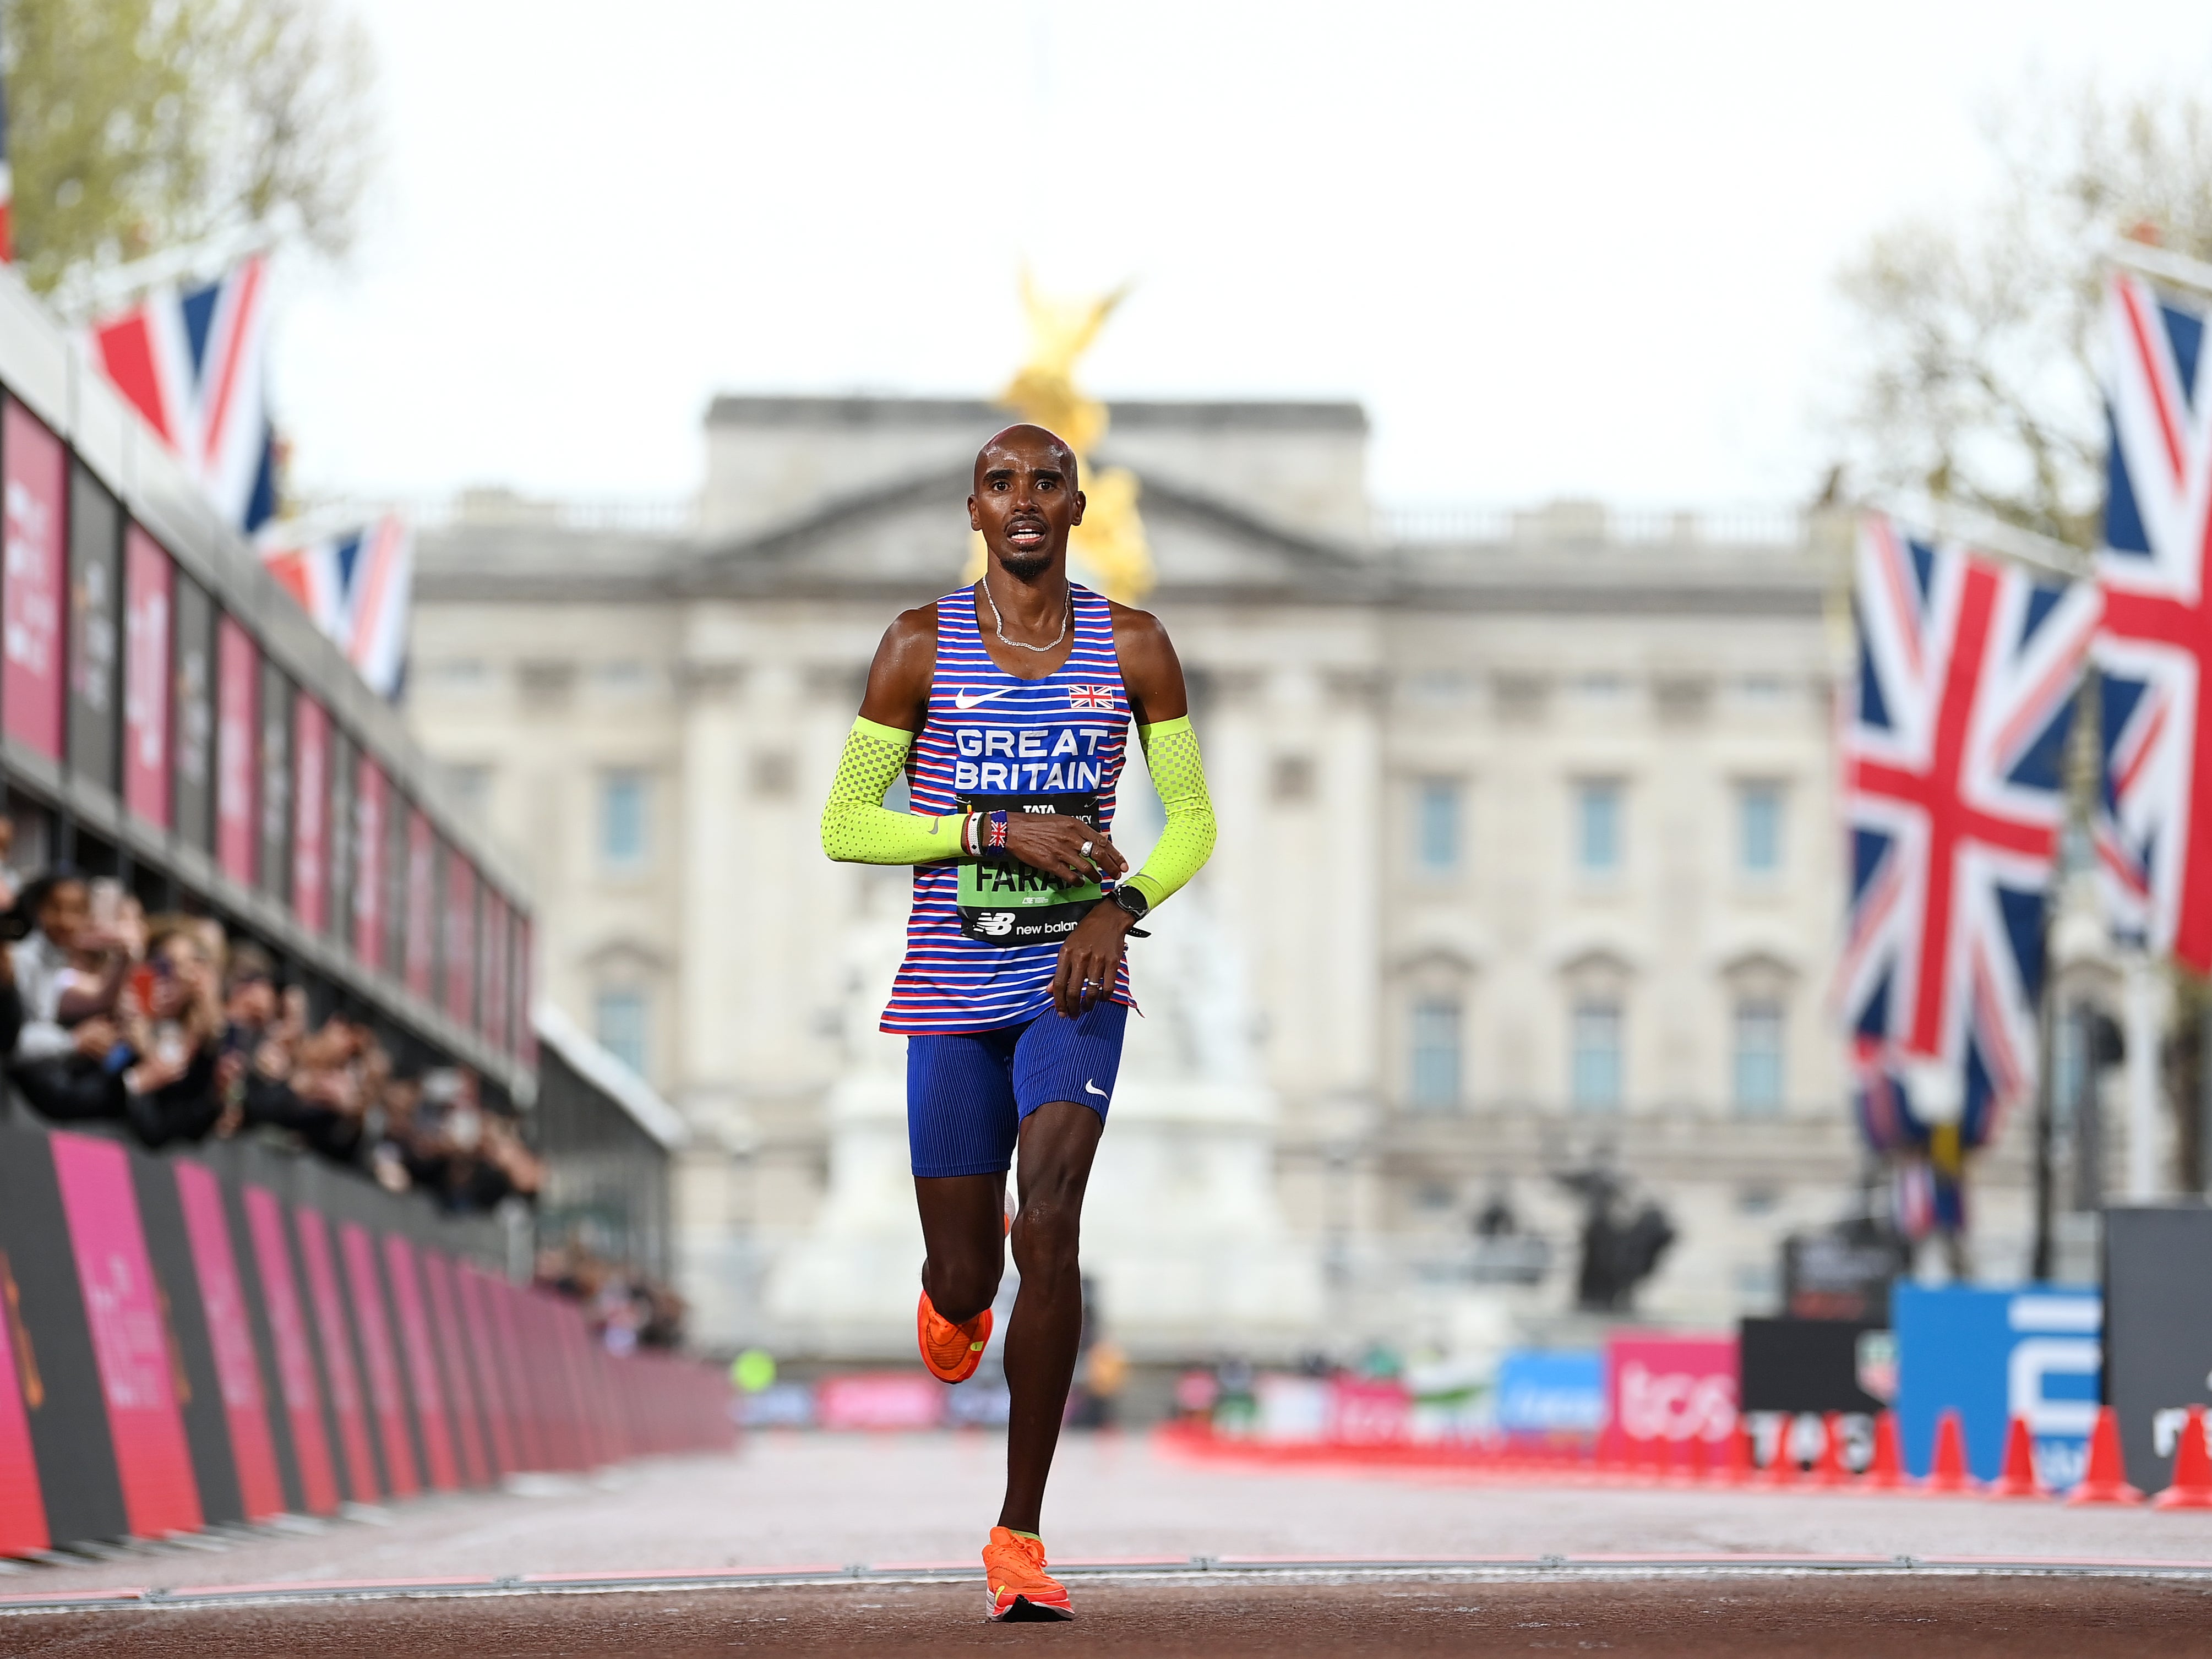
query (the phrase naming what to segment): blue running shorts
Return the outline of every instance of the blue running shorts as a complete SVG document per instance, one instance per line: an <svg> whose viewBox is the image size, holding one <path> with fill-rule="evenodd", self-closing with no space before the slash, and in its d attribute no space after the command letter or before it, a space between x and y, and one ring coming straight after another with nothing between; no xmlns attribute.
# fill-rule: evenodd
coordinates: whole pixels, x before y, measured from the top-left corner
<svg viewBox="0 0 2212 1659"><path fill-rule="evenodd" d="M969 1033L910 1036L908 1059L908 1130L913 1174L925 1177L1004 1174L1010 1169L1021 1122L1048 1101L1070 1101L1090 1106L1104 1119L1116 1081L1127 1012L1125 1005L1105 1002L1073 1020L1051 1011L1028 1023Z"/></svg>

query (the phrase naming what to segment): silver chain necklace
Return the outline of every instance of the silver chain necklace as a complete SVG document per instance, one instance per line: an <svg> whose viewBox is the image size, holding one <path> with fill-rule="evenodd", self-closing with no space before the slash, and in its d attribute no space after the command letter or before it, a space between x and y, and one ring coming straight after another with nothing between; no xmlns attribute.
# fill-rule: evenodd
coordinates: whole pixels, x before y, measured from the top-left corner
<svg viewBox="0 0 2212 1659"><path fill-rule="evenodd" d="M1061 629L1051 642L1040 646L1010 640L1004 632L1003 621L986 577L981 583L994 617L995 632L1000 642L1012 647L1042 654L1054 650L1065 640L1072 615L1072 592L1068 596L1067 606L1064 612Z"/></svg>

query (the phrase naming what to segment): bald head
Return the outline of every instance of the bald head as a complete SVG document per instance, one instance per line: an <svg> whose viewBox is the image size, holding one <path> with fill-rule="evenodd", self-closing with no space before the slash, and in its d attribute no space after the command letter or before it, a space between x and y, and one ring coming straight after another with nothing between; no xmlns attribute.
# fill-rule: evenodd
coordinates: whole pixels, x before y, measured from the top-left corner
<svg viewBox="0 0 2212 1659"><path fill-rule="evenodd" d="M971 526L981 532L991 555L1006 570L1026 579L1064 562L1069 531L1081 521L1085 502L1077 483L1077 459L1068 443L1042 427L1024 422L1000 430L984 444L975 462L974 492L969 499Z"/></svg>
<svg viewBox="0 0 2212 1659"><path fill-rule="evenodd" d="M1066 489L1072 491L1079 488L1078 459L1071 447L1059 436L1042 426L1024 422L1003 428L985 441L975 459L975 472L979 484L994 457L1036 459L1042 452L1056 455L1065 475Z"/></svg>

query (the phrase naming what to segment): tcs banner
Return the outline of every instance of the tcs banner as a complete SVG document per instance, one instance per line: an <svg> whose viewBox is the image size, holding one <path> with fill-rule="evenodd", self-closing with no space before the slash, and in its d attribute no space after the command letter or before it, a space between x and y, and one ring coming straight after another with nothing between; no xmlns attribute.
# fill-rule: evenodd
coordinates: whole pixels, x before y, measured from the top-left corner
<svg viewBox="0 0 2212 1659"><path fill-rule="evenodd" d="M1738 1350L1734 1336L1702 1336L1621 1330L1608 1337L1607 1353L1608 1416L1613 1427L1632 1445L1646 1448L1663 1441L1676 1448L1694 1441L1716 1445L1726 1442L1736 1421Z"/></svg>

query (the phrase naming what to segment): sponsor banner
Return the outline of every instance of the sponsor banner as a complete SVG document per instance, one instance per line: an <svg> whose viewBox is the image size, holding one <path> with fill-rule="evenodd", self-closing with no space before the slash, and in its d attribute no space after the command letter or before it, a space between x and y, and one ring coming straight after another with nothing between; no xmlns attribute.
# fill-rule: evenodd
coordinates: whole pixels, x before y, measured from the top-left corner
<svg viewBox="0 0 2212 1659"><path fill-rule="evenodd" d="M510 910L497 891L488 885L483 890L483 1028L485 1039L496 1051L510 1050L509 1027L511 997L509 967L512 952Z"/></svg>
<svg viewBox="0 0 2212 1659"><path fill-rule="evenodd" d="M117 1143L57 1132L48 1138L95 1358L129 1531L135 1535L160 1539L173 1531L198 1530L204 1522L200 1497L179 1407L180 1359L148 1257L128 1155Z"/></svg>
<svg viewBox="0 0 2212 1659"><path fill-rule="evenodd" d="M211 1171L193 1162L180 1160L172 1166L200 1297L244 1518L256 1522L285 1511L286 1504L276 1463L259 1360L221 1187Z"/></svg>
<svg viewBox="0 0 2212 1659"><path fill-rule="evenodd" d="M117 501L89 471L79 465L70 468L67 540L67 609L64 714L66 757L72 774L109 792L117 788L119 750L118 719L123 627L122 511Z"/></svg>
<svg viewBox="0 0 2212 1659"><path fill-rule="evenodd" d="M1334 1442L1349 1444L1401 1443L1411 1438L1413 1413L1413 1395L1401 1382L1339 1377L1331 1387L1327 1437Z"/></svg>
<svg viewBox="0 0 2212 1659"><path fill-rule="evenodd" d="M211 851L215 768L215 605L206 590L181 570L173 574L176 629L173 652L172 720L172 808L174 828L187 845L204 852Z"/></svg>
<svg viewBox="0 0 2212 1659"><path fill-rule="evenodd" d="M125 535L125 602L122 793L128 809L146 823L166 830L171 823L170 699L173 625L173 569L167 554L136 523L130 525Z"/></svg>
<svg viewBox="0 0 2212 1659"><path fill-rule="evenodd" d="M519 1292L502 1282L479 1274L497 1351L499 1369L510 1402L517 1447L518 1468L544 1471L556 1467L548 1423L544 1415L538 1370L526 1351Z"/></svg>
<svg viewBox="0 0 2212 1659"><path fill-rule="evenodd" d="M499 1336L483 1274L464 1263L453 1269L455 1297L462 1325L471 1379L477 1390L485 1421L487 1451L495 1479L525 1467L518 1444L516 1397L505 1375Z"/></svg>
<svg viewBox="0 0 2212 1659"><path fill-rule="evenodd" d="M473 1027L477 1018L477 880L473 867L459 850L447 848L444 860L443 1003L447 1014L464 1027Z"/></svg>
<svg viewBox="0 0 2212 1659"><path fill-rule="evenodd" d="M334 1514L340 1500L331 1453L331 1429L325 1415L323 1389L313 1351L308 1319L301 1296L280 1203L267 1188L248 1185L241 1194L254 1267L258 1270L269 1341L295 1468L296 1500L307 1514Z"/></svg>
<svg viewBox="0 0 2212 1659"><path fill-rule="evenodd" d="M179 1188L170 1164L134 1152L125 1152L156 1300L164 1326L168 1369L204 1524L236 1523L246 1518L216 1357Z"/></svg>
<svg viewBox="0 0 2212 1659"><path fill-rule="evenodd" d="M62 442L14 398L0 402L0 558L5 574L0 577L0 726L9 738L52 760L62 757L64 697L62 622L64 586L64 453Z"/></svg>
<svg viewBox="0 0 2212 1659"><path fill-rule="evenodd" d="M927 1375L911 1372L845 1375L823 1378L817 1385L816 1394L817 1419L823 1428L832 1430L882 1429L902 1430L935 1428L943 1421L945 1389Z"/></svg>
<svg viewBox="0 0 2212 1659"><path fill-rule="evenodd" d="M50 1546L40 1477L26 1414L27 1405L43 1404L43 1380L34 1370L34 1355L26 1335L18 1306L20 1299L5 1247L0 1247L0 1556L24 1554Z"/></svg>
<svg viewBox="0 0 2212 1659"><path fill-rule="evenodd" d="M1595 1350L1510 1350L1501 1358L1496 1382L1496 1426L1510 1434L1595 1435L1604 1426L1607 1401L1604 1355Z"/></svg>
<svg viewBox="0 0 2212 1659"><path fill-rule="evenodd" d="M352 939L355 955L363 967L376 972L385 968L386 920L384 909L386 888L385 865L390 842L386 825L389 796L385 773L366 750L357 756L354 798L355 830L353 842L356 866L352 890Z"/></svg>
<svg viewBox="0 0 2212 1659"><path fill-rule="evenodd" d="M293 748L295 804L291 848L292 904L295 915L311 933L323 933L328 922L331 732L328 715L319 702L304 691L294 691Z"/></svg>
<svg viewBox="0 0 2212 1659"><path fill-rule="evenodd" d="M2198 1206L2113 1208L2105 1211L2104 1396L2118 1419L2130 1482L2147 1491L2160 1491L2171 1483L2175 1449L2191 1404L2212 1407L2212 1279L2204 1265L2212 1259L2212 1211Z"/></svg>
<svg viewBox="0 0 2212 1659"><path fill-rule="evenodd" d="M437 950L435 877L437 845L428 817L418 809L408 810L404 910L404 978L409 993L427 1001L433 997Z"/></svg>
<svg viewBox="0 0 2212 1659"><path fill-rule="evenodd" d="M259 659L258 649L244 627L226 614L218 622L216 650L216 855L223 873L242 884L252 885L257 878L258 757L258 751Z"/></svg>
<svg viewBox="0 0 2212 1659"><path fill-rule="evenodd" d="M436 1491L455 1491L460 1483L438 1355L433 1350L415 1251L407 1239L392 1233L383 1237L385 1265L407 1383L421 1436L427 1483Z"/></svg>
<svg viewBox="0 0 2212 1659"><path fill-rule="evenodd" d="M1869 1322L1783 1317L1744 1319L1740 1325L1741 1410L1751 1412L1875 1413L1884 1408L1894 1385L1893 1340L1887 1328ZM1882 1389L1878 1395L1868 1384Z"/></svg>
<svg viewBox="0 0 2212 1659"><path fill-rule="evenodd" d="M498 1477L498 1473L487 1462L483 1424L483 1413L473 1376L450 1265L436 1250L424 1249L419 1258L434 1344L437 1352L446 1398L450 1401L462 1478L471 1487L482 1487Z"/></svg>
<svg viewBox="0 0 2212 1659"><path fill-rule="evenodd" d="M533 988L532 923L528 917L519 918L514 962L514 992L513 1017L517 1040L516 1053L524 1066L534 1071L538 1065L538 1047L532 1012Z"/></svg>
<svg viewBox="0 0 2212 1659"><path fill-rule="evenodd" d="M415 1497L422 1485L373 1244L365 1227L348 1221L339 1225L340 1250L367 1387L367 1396L381 1449L387 1488L395 1498Z"/></svg>
<svg viewBox="0 0 2212 1659"><path fill-rule="evenodd" d="M292 891L294 755L294 692L289 680L273 662L259 660L256 700L259 719L258 752L258 821L256 867L260 890L279 902L288 902Z"/></svg>
<svg viewBox="0 0 2212 1659"><path fill-rule="evenodd" d="M1999 1291L1965 1286L1923 1287L1900 1282L1891 1297L1898 1364L1895 1409L1907 1467L1925 1474L1932 1461L1936 1422L1945 1409L1960 1413L1970 1468L1981 1480L1994 1479L2001 1471L2010 1418L2026 1418L2033 1437L2037 1472L2047 1486L2063 1490L2080 1480L2100 1399L2103 1302L2095 1291L2035 1286Z"/></svg>
<svg viewBox="0 0 2212 1659"><path fill-rule="evenodd" d="M1733 1336L1699 1336L1623 1330L1609 1335L1607 1350L1608 1420L1632 1444L1698 1440L1712 1444L1723 1443L1734 1429L1737 1417L1738 1347Z"/></svg>
<svg viewBox="0 0 2212 1659"><path fill-rule="evenodd" d="M348 1497L357 1503L378 1503L385 1494L371 1445L362 1388L325 1222L320 1213L302 1205L294 1210L295 1228L317 1333L332 1415L335 1419Z"/></svg>

